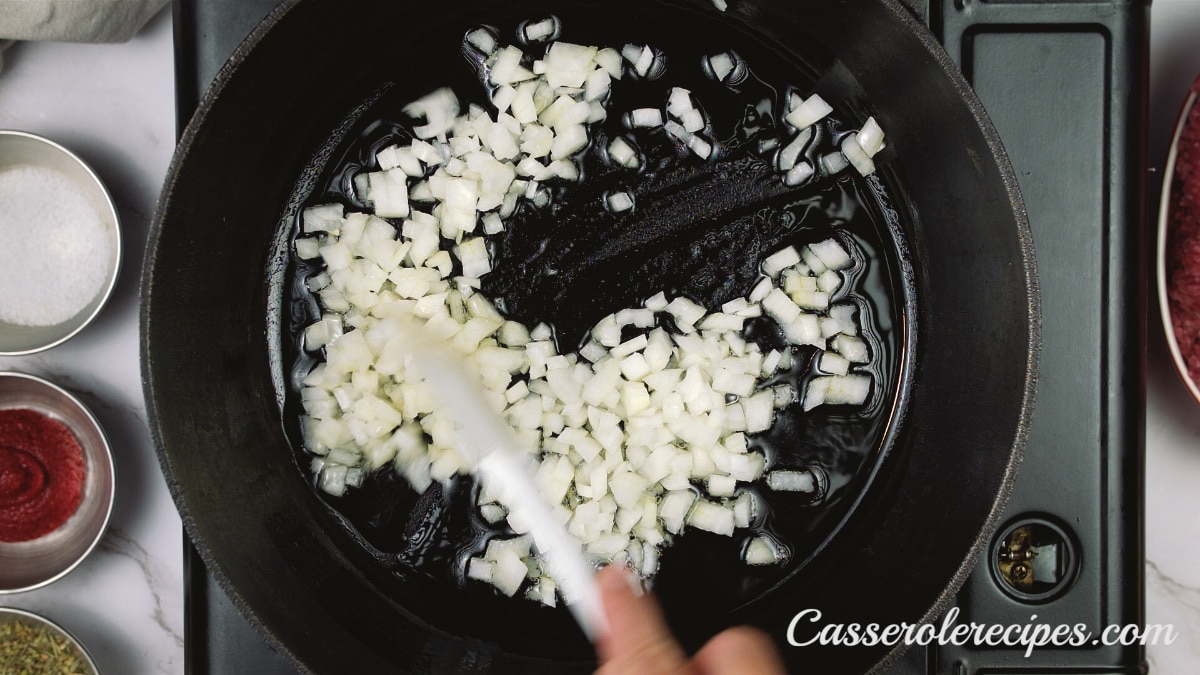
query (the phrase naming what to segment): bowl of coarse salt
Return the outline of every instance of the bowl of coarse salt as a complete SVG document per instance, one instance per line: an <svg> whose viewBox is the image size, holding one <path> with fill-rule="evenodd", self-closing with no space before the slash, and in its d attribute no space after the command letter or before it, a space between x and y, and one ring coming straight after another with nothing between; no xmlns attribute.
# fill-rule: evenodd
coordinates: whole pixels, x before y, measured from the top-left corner
<svg viewBox="0 0 1200 675"><path fill-rule="evenodd" d="M22 355L44 350L66 341L85 327L101 310L115 286L121 260L121 240L118 218L111 196L94 171L75 154L51 140L22 131L0 130L0 345L0 355Z"/></svg>

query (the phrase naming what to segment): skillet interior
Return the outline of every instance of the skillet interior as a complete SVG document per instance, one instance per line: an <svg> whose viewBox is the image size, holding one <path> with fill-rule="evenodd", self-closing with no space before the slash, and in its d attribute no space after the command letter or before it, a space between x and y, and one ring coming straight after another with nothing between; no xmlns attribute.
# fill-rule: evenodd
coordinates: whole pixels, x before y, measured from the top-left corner
<svg viewBox="0 0 1200 675"><path fill-rule="evenodd" d="M271 275L282 272L271 248L297 176L352 109L391 76L399 86L427 91L439 72L409 67L479 22L502 25L552 10L569 26L587 16L625 39L625 31L697 25L720 36L717 22L732 22L742 34L758 36L805 80L819 72L835 74L822 85L870 101L901 155L888 171L913 262L912 293L920 302L920 319L907 325L911 374L907 417L870 493L832 545L769 602L718 620L754 621L780 635L794 612L820 607L828 621L916 621L958 587L982 536L992 526L1015 468L1031 398L1036 329L1029 237L1010 169L975 100L932 43L896 5L872 2L740 3L721 17L706 3L526 3L517 9L480 2L441 7L306 0L278 12L273 28L259 30L223 72L184 136L164 193L148 254L143 290L143 363L147 397L165 472L190 534L225 589L290 653L313 670L411 670L546 669L550 657L587 669L587 648L577 639L529 640L530 647L501 649L473 627L473 617L421 603L416 583L399 582L371 562L311 489L288 453L267 345L279 327L268 325ZM797 663L827 663L822 672L861 672L888 650L788 650ZM717 627L709 621L675 622L693 642Z"/></svg>

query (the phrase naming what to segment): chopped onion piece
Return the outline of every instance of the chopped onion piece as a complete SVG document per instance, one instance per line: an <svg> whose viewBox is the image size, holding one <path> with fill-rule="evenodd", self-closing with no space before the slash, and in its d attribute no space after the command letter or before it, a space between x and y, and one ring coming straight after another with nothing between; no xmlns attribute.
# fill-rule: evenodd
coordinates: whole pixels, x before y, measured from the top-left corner
<svg viewBox="0 0 1200 675"><path fill-rule="evenodd" d="M443 87L434 91L404 107L404 113L414 118L423 118L427 124L413 127L413 132L419 139L427 139L443 135L453 127L460 110L458 98L451 89Z"/></svg>
<svg viewBox="0 0 1200 675"><path fill-rule="evenodd" d="M588 143L588 134L585 126L581 124L575 124L558 130L551 148L551 157L556 160L565 158L573 155L586 147Z"/></svg>
<svg viewBox="0 0 1200 675"><path fill-rule="evenodd" d="M713 147L710 142L698 135L691 135L687 142L687 146L698 156L703 159L707 159L712 155Z"/></svg>
<svg viewBox="0 0 1200 675"><path fill-rule="evenodd" d="M773 279L777 278L782 271L799 263L801 259L797 250L792 246L788 246L767 257L762 263L761 268L763 274Z"/></svg>
<svg viewBox="0 0 1200 675"><path fill-rule="evenodd" d="M705 128L706 125L703 114L699 109L691 109L686 111L680 116L680 120L685 130L689 132L698 132Z"/></svg>
<svg viewBox="0 0 1200 675"><path fill-rule="evenodd" d="M803 184L815 175L815 170L810 162L805 161L801 161L791 168L785 176L784 181L787 186L794 187Z"/></svg>
<svg viewBox="0 0 1200 675"><path fill-rule="evenodd" d="M648 309L626 309L620 311L615 314L615 319L619 325L623 326L630 325L641 328L650 328L654 326L655 321L654 316L654 312Z"/></svg>
<svg viewBox="0 0 1200 675"><path fill-rule="evenodd" d="M481 516L490 524L496 524L504 520L507 515L506 509L498 504L485 504L480 507Z"/></svg>
<svg viewBox="0 0 1200 675"><path fill-rule="evenodd" d="M664 292L660 291L646 300L643 304L645 308L655 312L665 311L669 305Z"/></svg>
<svg viewBox="0 0 1200 675"><path fill-rule="evenodd" d="M601 121L607 117L607 111L601 102L610 92L612 76L606 71L601 69L591 70L586 78L584 86L584 99L592 103L593 114L589 116L588 122L596 122Z"/></svg>
<svg viewBox="0 0 1200 675"><path fill-rule="evenodd" d="M479 27L468 32L465 38L465 42L476 50L481 54L485 56L491 55L495 50L497 46L497 36L489 29L485 27Z"/></svg>
<svg viewBox="0 0 1200 675"><path fill-rule="evenodd" d="M849 162L841 152L831 152L820 157L818 161L822 171L826 175L833 175L840 172L849 166Z"/></svg>
<svg viewBox="0 0 1200 675"><path fill-rule="evenodd" d="M302 259L307 260L317 258L320 254L320 241L315 237L302 237L295 240L295 251L297 256Z"/></svg>
<svg viewBox="0 0 1200 675"><path fill-rule="evenodd" d="M746 432L751 433L757 433L768 430L773 422L774 412L774 394L769 391L763 391L741 400L746 420Z"/></svg>
<svg viewBox="0 0 1200 675"><path fill-rule="evenodd" d="M593 340L606 347L616 347L621 341L621 330L616 320L615 315L609 315L596 324L593 328L591 332Z"/></svg>
<svg viewBox="0 0 1200 675"><path fill-rule="evenodd" d="M815 378L809 383L824 382L824 388L823 403L834 405L861 405L866 402L869 395L871 384L871 376L862 374L851 374L847 375L834 375Z"/></svg>
<svg viewBox="0 0 1200 675"><path fill-rule="evenodd" d="M520 32L525 41L530 42L543 42L556 39L561 28L558 19L552 16L539 20L526 22L520 27Z"/></svg>
<svg viewBox="0 0 1200 675"><path fill-rule="evenodd" d="M680 87L672 87L669 93L668 98L667 110L669 114L681 119L683 115L689 111L694 110L694 106L692 102L690 91Z"/></svg>
<svg viewBox="0 0 1200 675"><path fill-rule="evenodd" d="M856 140L867 156L873 158L883 146L884 138L884 133L877 122L874 117L869 117L858 132Z"/></svg>
<svg viewBox="0 0 1200 675"><path fill-rule="evenodd" d="M790 322L784 325L784 334L789 343L795 345L812 345L825 350L826 342L821 330L818 317L812 314L800 313Z"/></svg>
<svg viewBox="0 0 1200 675"><path fill-rule="evenodd" d="M743 529L750 527L753 521L758 515L760 507L753 492L747 491L742 491L737 497L733 504L733 508L735 519L735 527Z"/></svg>
<svg viewBox="0 0 1200 675"><path fill-rule="evenodd" d="M821 311L827 309L829 302L829 294L823 291L815 290L807 290L794 292L789 296L795 304L803 310Z"/></svg>
<svg viewBox="0 0 1200 675"><path fill-rule="evenodd" d="M714 497L730 497L734 496L736 487L736 482L732 477L717 475L711 475L708 479L706 487L709 496Z"/></svg>
<svg viewBox="0 0 1200 675"><path fill-rule="evenodd" d="M608 147L609 157L618 164L626 168L635 169L640 166L640 161L637 152L631 144L624 138L618 136L612 140Z"/></svg>
<svg viewBox="0 0 1200 675"><path fill-rule="evenodd" d="M818 366L821 371L834 375L846 375L849 371L850 363L848 359L838 354L831 352L823 352L820 356Z"/></svg>
<svg viewBox="0 0 1200 675"><path fill-rule="evenodd" d="M697 500L687 517L687 523L696 528L727 536L732 536L734 529L734 513L732 509L706 500Z"/></svg>
<svg viewBox="0 0 1200 675"><path fill-rule="evenodd" d="M496 85L508 85L533 79L535 74L522 66L523 52L515 46L508 46L495 54L488 75L489 80ZM418 135L424 139L426 136Z"/></svg>
<svg viewBox="0 0 1200 675"><path fill-rule="evenodd" d="M628 114L628 126L635 128L650 128L663 126L663 120L661 111L656 108L640 108L632 111Z"/></svg>
<svg viewBox="0 0 1200 675"><path fill-rule="evenodd" d="M770 279L762 279L754 288L748 298L749 301L753 303L760 303L771 291L774 287Z"/></svg>
<svg viewBox="0 0 1200 675"><path fill-rule="evenodd" d="M664 309L673 316L677 325L681 326L692 326L706 314L705 308L684 296L678 296L671 301Z"/></svg>
<svg viewBox="0 0 1200 675"><path fill-rule="evenodd" d="M643 334L638 336L620 344L612 349L609 353L615 358L621 358L645 348L648 343L647 335Z"/></svg>
<svg viewBox="0 0 1200 675"><path fill-rule="evenodd" d="M649 79L656 79L663 72L663 59L657 54L653 48L647 45L641 45L627 44L621 51L622 56L629 62L632 72L640 78Z"/></svg>
<svg viewBox="0 0 1200 675"><path fill-rule="evenodd" d="M492 584L505 595L511 597L516 593L524 582L528 571L526 564L514 551L502 549L496 553L492 571Z"/></svg>
<svg viewBox="0 0 1200 675"><path fill-rule="evenodd" d="M778 288L772 288L761 301L764 312L782 325L787 325L800 315L802 310L788 295Z"/></svg>
<svg viewBox="0 0 1200 675"><path fill-rule="evenodd" d="M801 154L813 137L813 132L811 128L804 128L789 143L780 150L776 160L776 169L783 172L788 172L796 166Z"/></svg>
<svg viewBox="0 0 1200 675"><path fill-rule="evenodd" d="M408 198L407 176L401 169L393 169L385 171L367 174L368 186L366 197L371 204L376 215L382 217L393 217L402 218L408 216L410 210Z"/></svg>
<svg viewBox="0 0 1200 675"><path fill-rule="evenodd" d="M668 120L663 126L665 131L671 136L685 143L685 144L694 136L681 125L673 120Z"/></svg>
<svg viewBox="0 0 1200 675"><path fill-rule="evenodd" d="M818 488L817 480L811 471L776 470L767 473L766 478L767 485L771 490L810 493L815 493Z"/></svg>
<svg viewBox="0 0 1200 675"><path fill-rule="evenodd" d="M618 191L609 194L606 200L607 208L614 213L620 213L632 209L634 205L633 197L628 192L622 191Z"/></svg>
<svg viewBox="0 0 1200 675"><path fill-rule="evenodd" d="M818 94L814 94L805 100L787 114L785 121L796 129L804 130L815 124L828 115L833 112L833 108Z"/></svg>
<svg viewBox="0 0 1200 675"><path fill-rule="evenodd" d="M543 61L546 68L545 76L548 84L552 87L582 87L586 81L588 74L592 69L592 62L598 50L596 47L580 45L559 41L555 41L549 48Z"/></svg>
<svg viewBox="0 0 1200 675"><path fill-rule="evenodd" d="M841 276L831 267L817 277L816 282L817 289L828 294L832 294L840 288L842 281ZM821 307L822 310L827 307Z"/></svg>
<svg viewBox="0 0 1200 675"><path fill-rule="evenodd" d="M745 562L749 565L756 566L773 565L781 562L784 558L776 542L767 535L759 535L750 540L746 547L744 555Z"/></svg>
<svg viewBox="0 0 1200 675"><path fill-rule="evenodd" d="M493 564L490 562L481 558L472 558L468 560L467 571L467 577L471 579L482 581L487 583L491 583L493 578Z"/></svg>
<svg viewBox="0 0 1200 675"><path fill-rule="evenodd" d="M875 172L875 166L874 162L858 143L856 133L850 133L843 140L841 146L842 153L859 174L863 176L868 176Z"/></svg>
<svg viewBox="0 0 1200 675"><path fill-rule="evenodd" d="M831 342L832 348L852 363L868 363L870 359L867 344L864 339L854 336L842 334L834 337Z"/></svg>
<svg viewBox="0 0 1200 675"><path fill-rule="evenodd" d="M735 52L723 52L705 57L704 65L708 74L714 79L725 84L734 85L738 84L745 78L748 71L747 66Z"/></svg>

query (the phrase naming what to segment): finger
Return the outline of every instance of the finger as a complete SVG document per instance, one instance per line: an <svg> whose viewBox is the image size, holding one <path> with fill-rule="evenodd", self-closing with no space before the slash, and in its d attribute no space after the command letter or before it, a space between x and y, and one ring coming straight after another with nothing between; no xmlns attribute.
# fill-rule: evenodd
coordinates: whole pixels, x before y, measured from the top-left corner
<svg viewBox="0 0 1200 675"><path fill-rule="evenodd" d="M630 673L643 673L647 675L661 675L684 672L686 667L686 656L671 634L660 607L651 595L636 595L631 587L625 571L619 566L613 565L599 571L597 579L600 586L605 614L608 622L608 632L598 641L597 652L601 665L598 674L611 675Z"/></svg>
<svg viewBox="0 0 1200 675"><path fill-rule="evenodd" d="M715 675L784 675L786 671L776 645L767 634L757 629L742 626L728 629L715 636L696 653L693 663L700 672Z"/></svg>

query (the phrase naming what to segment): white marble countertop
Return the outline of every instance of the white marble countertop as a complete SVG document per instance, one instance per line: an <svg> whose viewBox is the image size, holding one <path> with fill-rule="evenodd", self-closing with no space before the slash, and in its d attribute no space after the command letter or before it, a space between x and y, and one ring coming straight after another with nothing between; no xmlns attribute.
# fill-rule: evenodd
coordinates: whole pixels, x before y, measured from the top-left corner
<svg viewBox="0 0 1200 675"><path fill-rule="evenodd" d="M93 409L111 436L120 483L111 527L98 550L70 575L46 588L0 598L0 604L43 612L79 635L105 673L183 673L183 588L181 523L159 471L147 426L138 365L138 276L148 228L175 142L171 13L163 12L129 43L119 45L17 44L4 53L5 68L0 74L0 127L36 132L59 141L90 162L110 186L122 219L127 256L115 295L95 323L68 343L36 356L0 357L0 368L42 375L76 392ZM1171 368L1157 316L1157 298L1152 296L1148 338L1146 468L1146 622L1172 624L1181 637L1173 644L1147 650L1153 673L1193 673L1200 656L1200 413ZM1155 0L1152 12L1149 181L1151 207L1157 203L1158 176L1173 122L1190 82L1200 71L1200 0Z"/></svg>

